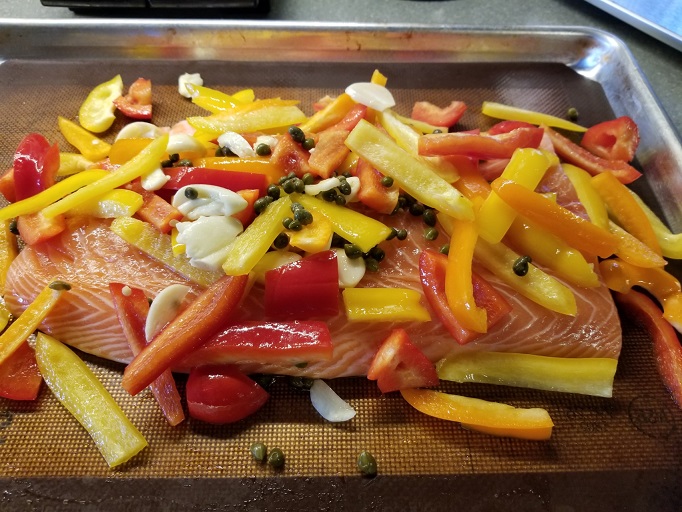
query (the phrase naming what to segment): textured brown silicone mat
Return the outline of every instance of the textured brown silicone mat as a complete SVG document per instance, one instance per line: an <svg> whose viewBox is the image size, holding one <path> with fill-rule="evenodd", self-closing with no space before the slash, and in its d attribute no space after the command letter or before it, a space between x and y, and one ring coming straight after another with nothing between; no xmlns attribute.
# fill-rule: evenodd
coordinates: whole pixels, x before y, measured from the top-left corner
<svg viewBox="0 0 682 512"><path fill-rule="evenodd" d="M357 410L357 417L345 424L326 423L312 408L306 393L292 388L281 378L271 389L271 399L257 414L235 425L210 426L190 419L175 428L168 427L149 393L130 398L120 387L123 366L83 355L150 444L148 448L124 466L110 471L84 431L44 387L35 404L0 400L0 475L5 489L0 508L13 510L53 508L169 510L227 510L311 506L331 510L423 509L425 503L467 504L475 496L487 496L475 510L507 510L516 505L522 510L558 510L561 503L585 503L584 511L601 502L610 510L641 509L622 496L655 494L660 501L647 501L648 509L676 510L682 498L677 484L682 474L682 412L674 404L657 375L648 338L643 331L625 321L623 350L611 399L491 386L443 384L444 390L525 407L547 407L555 423L553 437L545 443L491 437L464 430L456 424L430 418L412 409L397 393L381 396L374 384L361 379L341 379L330 385ZM310 114L312 102L326 94L338 95L348 83L368 80L375 66L387 75L401 114L409 114L413 101L425 99L442 106L457 98L470 106L461 123L462 128L484 127L492 123L479 114L482 100L495 100L562 116L571 105L579 110L581 122L588 125L613 116L599 86L559 64L410 64L290 63L285 66L262 63L147 62L133 65L119 61L7 61L0 70L0 168L9 168L13 151L26 132L37 131L70 150L56 128L58 114L73 119L90 88L120 72L127 85L140 75L152 79L154 86L154 122L166 126L186 116L204 112L176 93L177 76L185 72L201 72L207 86L231 92L250 86L260 98L276 96L300 99L302 108ZM252 461L248 448L254 440L284 449L286 466L279 472ZM377 458L380 476L370 481L359 476L354 461L361 450L370 450ZM110 140L125 121L120 118L105 138Z"/></svg>

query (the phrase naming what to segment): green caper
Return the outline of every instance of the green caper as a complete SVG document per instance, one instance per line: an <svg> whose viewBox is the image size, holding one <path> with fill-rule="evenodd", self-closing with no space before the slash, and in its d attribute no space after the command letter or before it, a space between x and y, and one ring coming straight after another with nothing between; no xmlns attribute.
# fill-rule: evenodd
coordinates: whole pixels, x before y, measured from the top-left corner
<svg viewBox="0 0 682 512"><path fill-rule="evenodd" d="M186 187L184 193L185 197L190 200L194 200L197 199L199 195L197 190L195 188L191 187Z"/></svg>
<svg viewBox="0 0 682 512"><path fill-rule="evenodd" d="M379 269L379 261L372 257L368 257L364 259L366 270L370 271L371 272L377 272Z"/></svg>
<svg viewBox="0 0 682 512"><path fill-rule="evenodd" d="M273 200L273 198L269 196L265 196L258 198L254 203L254 209L257 214L258 214L262 213Z"/></svg>
<svg viewBox="0 0 682 512"><path fill-rule="evenodd" d="M285 456L283 452L280 448L273 448L270 452L267 457L267 461L269 465L270 465L274 468L280 468L284 466L285 460Z"/></svg>
<svg viewBox="0 0 682 512"><path fill-rule="evenodd" d="M184 159L177 161L177 167L192 167L192 161L188 159Z"/></svg>
<svg viewBox="0 0 682 512"><path fill-rule="evenodd" d="M424 233L424 236L427 240L432 241L437 239L439 235L439 233L437 229L433 227L429 227Z"/></svg>
<svg viewBox="0 0 682 512"><path fill-rule="evenodd" d="M339 186L338 189L341 194L345 195L349 195L352 193L352 189L351 185L347 181L343 181Z"/></svg>
<svg viewBox="0 0 682 512"><path fill-rule="evenodd" d="M398 238L397 239L402 241L406 239L408 235L408 233L406 229L399 229L396 236Z"/></svg>
<svg viewBox="0 0 682 512"><path fill-rule="evenodd" d="M303 142L302 143L302 148L308 151L309 151L315 147L315 141L314 139L309 137L310 138L305 138Z"/></svg>
<svg viewBox="0 0 682 512"><path fill-rule="evenodd" d="M311 185L314 183L314 179L315 179L314 175L310 173L306 173L302 176L301 180L302 179L305 185Z"/></svg>
<svg viewBox="0 0 682 512"><path fill-rule="evenodd" d="M49 284L49 288L53 290L60 290L67 291L71 289L71 285L68 283L63 281L57 280L55 280Z"/></svg>
<svg viewBox="0 0 682 512"><path fill-rule="evenodd" d="M574 107L569 107L566 114L567 119L572 120L570 121L575 121L577 120L579 115L578 110Z"/></svg>
<svg viewBox="0 0 682 512"><path fill-rule="evenodd" d="M277 249L282 249L286 248L289 244L290 238L289 240L289 236L285 233L280 233L275 239L273 243L273 246Z"/></svg>
<svg viewBox="0 0 682 512"><path fill-rule="evenodd" d="M19 234L17 219L15 218L16 219L12 219L9 224L9 229L11 233L18 236Z"/></svg>
<svg viewBox="0 0 682 512"><path fill-rule="evenodd" d="M423 205L421 203L415 202L409 206L409 212L414 216L418 216L423 215L425 209Z"/></svg>
<svg viewBox="0 0 682 512"><path fill-rule="evenodd" d="M313 222L313 218L312 214L308 211L304 209L299 209L294 212L294 219L298 221L303 225L307 225Z"/></svg>
<svg viewBox="0 0 682 512"><path fill-rule="evenodd" d="M375 259L379 262L383 261L385 257L385 251L381 248L377 246L374 247L369 250L368 254L369 256Z"/></svg>
<svg viewBox="0 0 682 512"><path fill-rule="evenodd" d="M295 192L295 184L293 180L291 179L287 179L281 184L283 189L285 193L290 194Z"/></svg>
<svg viewBox="0 0 682 512"><path fill-rule="evenodd" d="M289 230L296 231L300 231L303 227L303 225L298 221L294 219L290 223L288 227Z"/></svg>
<svg viewBox="0 0 682 512"><path fill-rule="evenodd" d="M425 224L430 227L434 227L435 226L437 222L437 218L436 214L434 210L430 208L426 208L424 212L422 218Z"/></svg>
<svg viewBox="0 0 682 512"><path fill-rule="evenodd" d="M288 132L291 137L295 142L302 143L305 141L305 134L302 129L296 126L293 126L289 127Z"/></svg>
<svg viewBox="0 0 682 512"><path fill-rule="evenodd" d="M450 245L447 243L440 247L439 252L446 255L449 254Z"/></svg>
<svg viewBox="0 0 682 512"><path fill-rule="evenodd" d="M340 206L344 206L346 203L347 202L345 197L342 195L337 195L334 200L335 203Z"/></svg>
<svg viewBox="0 0 682 512"><path fill-rule="evenodd" d="M173 166L173 162L169 159L161 161L161 167L164 168L172 167Z"/></svg>
<svg viewBox="0 0 682 512"><path fill-rule="evenodd" d="M179 161L180 159L180 157L178 153L174 153L169 155L169 160L174 163Z"/></svg>
<svg viewBox="0 0 682 512"><path fill-rule="evenodd" d="M279 187L278 186L274 184L270 184L268 187L266 192L268 196L272 197L275 200L279 199L280 195L281 192Z"/></svg>
<svg viewBox="0 0 682 512"><path fill-rule="evenodd" d="M527 255L523 255L514 261L512 269L517 276L523 277L528 273L529 269L529 265L532 261L531 257Z"/></svg>
<svg viewBox="0 0 682 512"><path fill-rule="evenodd" d="M296 178L292 180L294 184L294 188L295 192L302 193L306 192L305 191L305 184L303 180L299 178Z"/></svg>
<svg viewBox="0 0 682 512"><path fill-rule="evenodd" d="M387 188L393 186L394 182L393 178L389 176L385 176L381 178L381 185Z"/></svg>
<svg viewBox="0 0 682 512"><path fill-rule="evenodd" d="M265 143L260 143L255 146L255 151L258 156L267 156L271 154L272 152L271 146Z"/></svg>
<svg viewBox="0 0 682 512"><path fill-rule="evenodd" d="M290 229L290 225L294 220L294 219L290 217L287 217L282 220L282 222L283 226L287 229Z"/></svg>
<svg viewBox="0 0 682 512"><path fill-rule="evenodd" d="M406 196L401 194L402 195L399 195L396 207L396 209L400 209L404 208L407 204L407 200Z"/></svg>
<svg viewBox="0 0 682 512"><path fill-rule="evenodd" d="M265 444L261 442L254 442L250 447L250 452L253 457L256 461L263 462L266 460L267 454L267 448Z"/></svg>
<svg viewBox="0 0 682 512"><path fill-rule="evenodd" d="M348 258L352 259L356 259L362 257L363 253L361 249L355 244L350 243L346 243L343 247L345 253Z"/></svg>
<svg viewBox="0 0 682 512"><path fill-rule="evenodd" d="M277 379L275 375L269 374L253 374L249 376L253 380L260 386L267 391L275 383Z"/></svg>
<svg viewBox="0 0 682 512"><path fill-rule="evenodd" d="M313 379L306 377L294 376L288 378L288 382L291 387L301 390L310 390L313 383Z"/></svg>
<svg viewBox="0 0 682 512"><path fill-rule="evenodd" d="M321 193L322 197L325 201L331 202L335 202L337 195L338 197L338 193L336 189L331 189Z"/></svg>
<svg viewBox="0 0 682 512"><path fill-rule="evenodd" d="M377 463L375 457L369 452L365 450L360 453L357 460L357 464L358 468L363 475L372 477L377 474Z"/></svg>
<svg viewBox="0 0 682 512"><path fill-rule="evenodd" d="M348 241L346 240L341 236L336 233L333 233L332 236L331 246L334 247L343 247Z"/></svg>
<svg viewBox="0 0 682 512"><path fill-rule="evenodd" d="M391 240L397 236L398 232L398 230L394 227L392 227L390 232L387 237L386 240Z"/></svg>
<svg viewBox="0 0 682 512"><path fill-rule="evenodd" d="M441 129L435 128L437 129L434 129L432 133L435 134L439 134L443 133Z"/></svg>

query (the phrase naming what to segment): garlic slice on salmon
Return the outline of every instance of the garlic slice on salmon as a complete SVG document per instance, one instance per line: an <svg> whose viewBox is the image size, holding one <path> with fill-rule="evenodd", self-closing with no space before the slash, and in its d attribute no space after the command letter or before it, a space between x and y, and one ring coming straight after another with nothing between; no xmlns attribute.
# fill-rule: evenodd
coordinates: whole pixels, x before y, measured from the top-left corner
<svg viewBox="0 0 682 512"><path fill-rule="evenodd" d="M161 168L162 167L158 167L150 172L141 176L141 184L142 188L148 191L155 191L160 189L170 180L170 176L165 174Z"/></svg>
<svg viewBox="0 0 682 512"><path fill-rule="evenodd" d="M349 258L344 249L338 248L334 249L335 254L336 253L339 272L339 288L348 288L356 286L364 276L366 271L366 265L363 258Z"/></svg>
<svg viewBox="0 0 682 512"><path fill-rule="evenodd" d="M167 324L177 316L185 297L190 290L188 286L177 284L173 284L165 288L155 297L150 306L145 326L145 337L148 342Z"/></svg>
<svg viewBox="0 0 682 512"><path fill-rule="evenodd" d="M198 184L183 187L177 191L172 200L172 205L176 208L186 217L191 220L196 220L202 216L229 216L239 212L246 208L248 203L245 199L238 194L228 189L212 185Z"/></svg>
<svg viewBox="0 0 682 512"><path fill-rule="evenodd" d="M217 216L203 216L192 222L180 222L175 225L179 233L176 238L177 242L185 245L185 255L190 258L188 263L197 268L215 271L220 269L228 254L227 250L232 241L244 230L240 221L232 217L219 215Z"/></svg>

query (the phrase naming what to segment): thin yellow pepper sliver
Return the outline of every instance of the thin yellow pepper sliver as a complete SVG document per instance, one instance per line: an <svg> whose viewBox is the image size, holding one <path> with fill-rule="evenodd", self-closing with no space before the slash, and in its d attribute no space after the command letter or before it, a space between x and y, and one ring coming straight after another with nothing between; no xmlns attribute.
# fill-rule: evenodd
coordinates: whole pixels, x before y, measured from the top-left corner
<svg viewBox="0 0 682 512"><path fill-rule="evenodd" d="M39 333L36 342L36 360L41 373L49 388L62 405L70 412L87 431L110 467L115 467L127 461L147 446L146 440L124 413L87 365L70 349L57 340L43 333Z"/></svg>

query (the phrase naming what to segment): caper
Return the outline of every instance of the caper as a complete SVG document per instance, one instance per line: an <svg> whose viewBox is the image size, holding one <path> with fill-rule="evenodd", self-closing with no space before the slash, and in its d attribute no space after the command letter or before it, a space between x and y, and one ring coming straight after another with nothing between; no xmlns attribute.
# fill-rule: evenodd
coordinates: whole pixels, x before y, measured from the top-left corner
<svg viewBox="0 0 682 512"><path fill-rule="evenodd" d="M302 179L305 185L312 185L314 182L314 178L313 174L309 173L305 173L302 177L301 179Z"/></svg>
<svg viewBox="0 0 682 512"><path fill-rule="evenodd" d="M331 246L334 247L342 247L347 243L349 243L344 238L336 233L333 233L332 236Z"/></svg>
<svg viewBox="0 0 682 512"><path fill-rule="evenodd" d="M529 264L531 263L532 259L529 255L524 255L515 260L512 267L514 272L517 276L523 277L528 273L529 269Z"/></svg>
<svg viewBox="0 0 682 512"><path fill-rule="evenodd" d="M381 178L381 183L384 187L388 188L392 186L393 186L394 182L393 178L389 176L385 176Z"/></svg>
<svg viewBox="0 0 682 512"><path fill-rule="evenodd" d="M346 203L347 202L345 197L342 195L337 195L334 200L335 203L340 206L344 206Z"/></svg>
<svg viewBox="0 0 682 512"><path fill-rule="evenodd" d="M348 258L352 259L356 259L362 257L363 253L362 251L356 244L346 243L343 247L345 253Z"/></svg>
<svg viewBox="0 0 682 512"><path fill-rule="evenodd" d="M179 167L190 167L193 165L191 160L187 159L183 159L178 161L176 166Z"/></svg>
<svg viewBox="0 0 682 512"><path fill-rule="evenodd" d="M294 219L290 222L288 229L294 231L299 231L303 228L302 224L298 221Z"/></svg>
<svg viewBox="0 0 682 512"><path fill-rule="evenodd" d="M312 214L308 211L304 209L299 209L294 212L294 219L298 221L303 225L307 225L313 222L313 218Z"/></svg>
<svg viewBox="0 0 682 512"><path fill-rule="evenodd" d="M329 202L333 202L335 201L338 194L336 189L331 189L321 193L323 199Z"/></svg>
<svg viewBox="0 0 682 512"><path fill-rule="evenodd" d="M344 181L339 185L338 189L341 194L345 195L349 195L352 193L352 189L350 184L346 181Z"/></svg>
<svg viewBox="0 0 682 512"><path fill-rule="evenodd" d="M178 153L174 153L169 155L169 160L174 163L179 161L180 159L180 157Z"/></svg>
<svg viewBox="0 0 682 512"><path fill-rule="evenodd" d="M290 194L294 192L295 192L295 184L293 180L292 179L288 179L282 183L282 187L285 193Z"/></svg>
<svg viewBox="0 0 682 512"><path fill-rule="evenodd" d="M368 257L364 259L366 270L370 271L371 272L377 272L379 269L379 261L372 257Z"/></svg>
<svg viewBox="0 0 682 512"><path fill-rule="evenodd" d="M267 453L267 448L265 444L261 442L254 442L250 447L250 452L255 460L262 462L266 461Z"/></svg>
<svg viewBox="0 0 682 512"><path fill-rule="evenodd" d="M392 227L390 232L387 237L386 240L391 240L397 236L398 232L398 230L394 227Z"/></svg>
<svg viewBox="0 0 682 512"><path fill-rule="evenodd" d="M260 386L264 389L267 390L275 383L277 379L275 375L269 374L253 374L249 376L253 380Z"/></svg>
<svg viewBox="0 0 682 512"><path fill-rule="evenodd" d="M49 284L49 288L53 290L60 290L67 291L71 289L71 285L68 283L63 281L57 280L55 280Z"/></svg>
<svg viewBox="0 0 682 512"><path fill-rule="evenodd" d="M272 152L271 146L265 143L260 143L255 146L255 151L258 156L267 156L271 154Z"/></svg>
<svg viewBox="0 0 682 512"><path fill-rule="evenodd" d="M425 209L423 205L421 203L415 202L409 206L409 212L414 216L418 216L423 215Z"/></svg>
<svg viewBox="0 0 682 512"><path fill-rule="evenodd" d="M402 241L406 239L408 235L408 233L406 229L399 229L396 236L398 238L397 239Z"/></svg>
<svg viewBox="0 0 682 512"><path fill-rule="evenodd" d="M302 143L305 141L305 134L302 129L296 126L293 126L289 127L288 132L289 133L291 137L295 142Z"/></svg>
<svg viewBox="0 0 682 512"><path fill-rule="evenodd" d="M279 187L278 186L274 184L270 184L267 189L267 195L271 197L275 200L279 199L280 195L281 192Z"/></svg>
<svg viewBox="0 0 682 512"><path fill-rule="evenodd" d="M290 229L290 225L294 220L294 219L290 217L287 217L282 220L282 222L283 226L287 229Z"/></svg>
<svg viewBox="0 0 682 512"><path fill-rule="evenodd" d="M379 262L381 262L385 257L385 251L381 248L377 246L374 247L369 250L368 254L369 256L375 259Z"/></svg>
<svg viewBox="0 0 682 512"><path fill-rule="evenodd" d="M187 187L186 189L185 187L184 193L185 197L190 200L194 200L198 198L199 195L197 190L195 188L191 187Z"/></svg>
<svg viewBox="0 0 682 512"><path fill-rule="evenodd" d="M309 151L315 147L315 140L312 138L308 137L307 139L306 137L302 143L302 148L308 151Z"/></svg>
<svg viewBox="0 0 682 512"><path fill-rule="evenodd" d="M569 107L567 111L566 115L568 119L572 121L576 121L577 120L579 115L578 110L574 107Z"/></svg>
<svg viewBox="0 0 682 512"><path fill-rule="evenodd" d="M310 390L313 383L313 379L305 377L296 376L292 377L289 377L288 380L289 385L297 389L302 390Z"/></svg>
<svg viewBox="0 0 682 512"><path fill-rule="evenodd" d="M448 255L449 253L450 245L447 243L440 247L439 252L443 254Z"/></svg>
<svg viewBox="0 0 682 512"><path fill-rule="evenodd" d="M161 161L161 167L164 168L172 167L173 166L173 162L169 159Z"/></svg>
<svg viewBox="0 0 682 512"><path fill-rule="evenodd" d="M16 219L12 219L9 224L9 229L11 233L15 235L19 235L19 233L17 219L15 218Z"/></svg>
<svg viewBox="0 0 682 512"><path fill-rule="evenodd" d="M277 249L282 249L286 248L289 244L290 238L289 240L289 236L285 233L280 233L275 239L273 243L273 246Z"/></svg>
<svg viewBox="0 0 682 512"><path fill-rule="evenodd" d="M254 202L254 209L257 214L258 214L262 213L273 200L272 197L268 196L264 196L259 198Z"/></svg>
<svg viewBox="0 0 682 512"><path fill-rule="evenodd" d="M437 129L434 129L432 133L435 134L439 134L443 133L441 129L435 128Z"/></svg>
<svg viewBox="0 0 682 512"><path fill-rule="evenodd" d="M371 477L377 475L377 463L375 457L369 452L365 450L360 453L357 460L357 464L358 468L363 475Z"/></svg>
<svg viewBox="0 0 682 512"><path fill-rule="evenodd" d="M430 208L426 208L424 212L422 218L424 222L427 226L433 227L435 226L437 222L437 218L436 214L434 210Z"/></svg>
<svg viewBox="0 0 682 512"><path fill-rule="evenodd" d="M432 241L437 239L439 235L439 233L437 229L433 227L429 227L424 233L424 236L427 240Z"/></svg>
<svg viewBox="0 0 682 512"><path fill-rule="evenodd" d="M295 192L302 193L306 192L305 191L305 184L303 180L299 178L295 178L294 180L293 178Z"/></svg>
<svg viewBox="0 0 682 512"><path fill-rule="evenodd" d="M282 468L285 462L285 457L283 451L279 448L273 448L270 452L267 457L267 461L269 465L270 465L274 468Z"/></svg>

